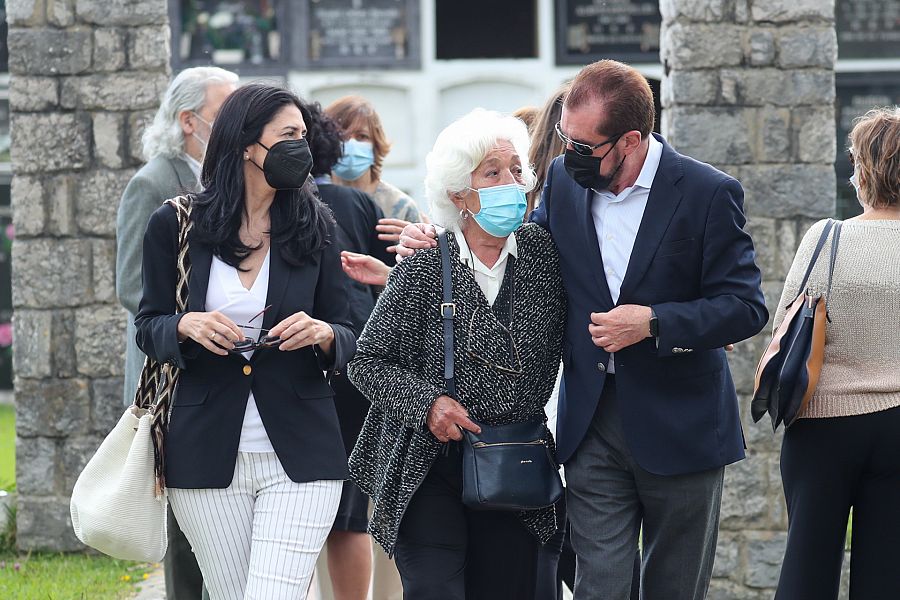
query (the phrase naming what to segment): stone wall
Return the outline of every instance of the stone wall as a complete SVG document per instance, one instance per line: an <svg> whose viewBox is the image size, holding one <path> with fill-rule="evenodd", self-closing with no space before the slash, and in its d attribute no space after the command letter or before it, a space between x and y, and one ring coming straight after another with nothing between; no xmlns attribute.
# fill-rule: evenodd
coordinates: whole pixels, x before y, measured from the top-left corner
<svg viewBox="0 0 900 600"><path fill-rule="evenodd" d="M115 297L115 219L121 193L140 162L140 135L144 123L151 117L168 82L169 31L166 0L7 0L13 178L12 185L13 218L17 235L13 247L14 360L17 430L18 543L22 549L80 549L69 522L68 496L80 470L122 412L122 380L125 316Z"/></svg>
<svg viewBox="0 0 900 600"><path fill-rule="evenodd" d="M781 295L782 285L802 235L812 222L835 214L834 64L836 53L833 0L662 0L663 27L661 56L666 74L662 84L663 132L677 150L714 165L742 181L749 230L755 240L767 303L772 314ZM749 458L727 469L720 535L710 600L770 600L778 579L785 540L786 518L779 469L780 435L775 436L767 419L754 425L748 416L755 366L771 332L771 326L754 339L739 345L730 359L740 397Z"/></svg>

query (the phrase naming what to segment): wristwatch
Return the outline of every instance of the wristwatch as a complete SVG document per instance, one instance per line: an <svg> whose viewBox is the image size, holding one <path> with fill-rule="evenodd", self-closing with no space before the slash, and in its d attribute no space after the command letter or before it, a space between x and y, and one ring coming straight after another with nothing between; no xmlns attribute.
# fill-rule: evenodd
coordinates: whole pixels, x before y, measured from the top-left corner
<svg viewBox="0 0 900 600"><path fill-rule="evenodd" d="M651 337L659 337L658 318L653 308L651 306L651 316L649 322L649 333Z"/></svg>

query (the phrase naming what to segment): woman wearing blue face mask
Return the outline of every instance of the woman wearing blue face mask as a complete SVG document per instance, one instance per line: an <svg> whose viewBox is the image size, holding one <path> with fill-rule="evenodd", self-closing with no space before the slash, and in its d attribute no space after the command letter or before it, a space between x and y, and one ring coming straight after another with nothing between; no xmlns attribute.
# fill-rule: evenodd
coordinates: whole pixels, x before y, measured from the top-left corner
<svg viewBox="0 0 900 600"><path fill-rule="evenodd" d="M522 121L479 108L443 130L427 158L426 189L435 217L446 227L452 285L455 387L445 380L442 265L440 249L424 250L395 267L358 343L356 359L347 367L350 380L373 403L350 460L351 476L375 502L369 531L388 553L394 553L406 597L452 599L555 598L555 565L546 560L545 544L556 530L554 507L525 511L473 510L462 502L462 431L481 432L481 426L546 421L544 406L551 393L560 359L566 307L556 249L545 229L522 222L526 208L525 194L536 178L527 163L529 137ZM552 450L552 436L543 426L543 439Z"/></svg>
<svg viewBox="0 0 900 600"><path fill-rule="evenodd" d="M380 221L377 229L381 240L397 244L402 227L411 222L418 222L423 218L414 200L401 190L382 179L383 162L391 147L378 115L371 103L361 96L345 96L336 100L326 108L326 114L337 122L342 130L344 138L343 155L332 170L332 179L335 184L354 188L369 194L383 211L385 218Z"/></svg>

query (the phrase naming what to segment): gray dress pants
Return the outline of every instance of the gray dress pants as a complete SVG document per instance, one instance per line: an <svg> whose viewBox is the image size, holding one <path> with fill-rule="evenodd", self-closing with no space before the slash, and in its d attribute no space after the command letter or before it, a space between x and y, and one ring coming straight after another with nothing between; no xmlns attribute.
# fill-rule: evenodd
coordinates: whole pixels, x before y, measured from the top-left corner
<svg viewBox="0 0 900 600"><path fill-rule="evenodd" d="M714 560L723 483L724 467L685 475L659 476L642 469L633 458L625 441L616 402L627 402L628 398L617 398L613 379L609 376L589 430L575 454L565 465L568 513L573 547L577 556L575 600L629 600L632 585L634 557L640 534L643 538L641 600L702 600L706 597Z"/></svg>

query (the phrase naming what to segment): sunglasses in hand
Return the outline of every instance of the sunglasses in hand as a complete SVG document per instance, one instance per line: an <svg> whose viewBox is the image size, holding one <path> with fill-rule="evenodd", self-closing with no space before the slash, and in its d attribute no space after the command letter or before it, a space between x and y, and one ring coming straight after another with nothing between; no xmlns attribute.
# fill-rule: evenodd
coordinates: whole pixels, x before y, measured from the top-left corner
<svg viewBox="0 0 900 600"><path fill-rule="evenodd" d="M281 342L280 336L264 335L258 340L254 340L253 338L247 337L234 343L234 348L225 349L231 353L238 354L263 348L277 347ZM254 329L260 331L260 333L269 333L268 329L257 327L250 325L237 325L244 329ZM247 322L250 323L262 316L272 305L268 305Z"/></svg>

